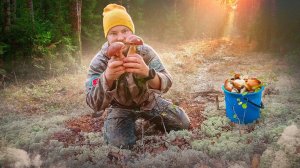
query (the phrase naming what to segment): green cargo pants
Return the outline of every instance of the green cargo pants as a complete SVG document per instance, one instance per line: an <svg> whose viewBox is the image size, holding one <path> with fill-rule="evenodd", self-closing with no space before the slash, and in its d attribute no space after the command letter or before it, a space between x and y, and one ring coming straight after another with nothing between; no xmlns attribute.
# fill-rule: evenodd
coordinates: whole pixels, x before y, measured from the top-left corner
<svg viewBox="0 0 300 168"><path fill-rule="evenodd" d="M130 148L134 145L136 141L135 128L135 123L136 119L141 118L148 120L152 123L163 130L163 122L167 131L174 130L184 129L188 129L190 125L190 120L184 110L168 101L160 97L156 98L156 104L152 111L141 111L133 109L114 107L113 106L108 109L108 115L104 123L104 139L106 143L122 148Z"/></svg>

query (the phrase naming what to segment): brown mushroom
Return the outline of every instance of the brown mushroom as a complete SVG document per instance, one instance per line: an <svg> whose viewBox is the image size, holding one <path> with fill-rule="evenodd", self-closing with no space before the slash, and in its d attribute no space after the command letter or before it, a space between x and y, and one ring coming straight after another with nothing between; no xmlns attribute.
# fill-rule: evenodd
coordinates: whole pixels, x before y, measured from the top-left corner
<svg viewBox="0 0 300 168"><path fill-rule="evenodd" d="M239 74L235 74L234 77L234 79L240 79L241 75Z"/></svg>
<svg viewBox="0 0 300 168"><path fill-rule="evenodd" d="M231 92L233 88L232 80L227 79L225 82L224 86L227 91Z"/></svg>
<svg viewBox="0 0 300 168"><path fill-rule="evenodd" d="M244 86L245 85L245 81L241 79L235 79L233 82L233 86L238 90L240 91L243 85Z"/></svg>
<svg viewBox="0 0 300 168"><path fill-rule="evenodd" d="M125 41L125 44L129 45L129 49L128 50L127 55L130 54L135 54L136 52L136 46L139 45L143 45L143 41L142 38L138 37L140 36L133 35L131 35L127 37Z"/></svg>
<svg viewBox="0 0 300 168"><path fill-rule="evenodd" d="M124 56L122 52L125 46L125 44L121 42L114 42L113 44L112 42L108 48L106 55L111 58L112 57L114 56L119 58L120 59L124 58Z"/></svg>
<svg viewBox="0 0 300 168"><path fill-rule="evenodd" d="M259 88L261 84L261 80L260 82L257 78L250 78L247 80L245 85L248 91L253 91L258 88Z"/></svg>

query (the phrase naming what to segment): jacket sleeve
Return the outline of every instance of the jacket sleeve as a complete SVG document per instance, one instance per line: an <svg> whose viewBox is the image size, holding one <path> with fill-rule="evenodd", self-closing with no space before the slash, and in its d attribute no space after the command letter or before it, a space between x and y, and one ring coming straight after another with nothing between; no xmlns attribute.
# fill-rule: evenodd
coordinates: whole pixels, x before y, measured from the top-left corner
<svg viewBox="0 0 300 168"><path fill-rule="evenodd" d="M147 65L151 68L155 69L155 70L157 74L160 79L161 83L161 87L159 91L159 92L164 93L165 93L169 90L172 85L172 78L168 71L165 68L159 56L155 50L151 47L148 45L144 45L143 48L140 53L144 59Z"/></svg>
<svg viewBox="0 0 300 168"><path fill-rule="evenodd" d="M104 73L107 67L108 62L108 58L105 55L105 47L102 47L101 51L93 58L90 64L88 72L88 76L85 84L86 88L86 101L87 103L95 112L103 110L108 107L111 102L116 91L116 89L110 90L106 80L104 76Z"/></svg>

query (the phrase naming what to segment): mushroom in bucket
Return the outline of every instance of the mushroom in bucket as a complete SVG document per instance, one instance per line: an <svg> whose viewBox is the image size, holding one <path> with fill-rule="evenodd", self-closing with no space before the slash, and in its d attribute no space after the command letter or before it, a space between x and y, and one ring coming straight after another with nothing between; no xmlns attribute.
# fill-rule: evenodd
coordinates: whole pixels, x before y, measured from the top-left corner
<svg viewBox="0 0 300 168"><path fill-rule="evenodd" d="M262 82L256 78L248 78L248 76L242 76L239 74L235 74L233 78L225 80L224 85L225 89L230 92L239 93L251 92L250 93L257 91L261 88L262 84Z"/></svg>
<svg viewBox="0 0 300 168"><path fill-rule="evenodd" d="M264 89L264 86L262 82L256 78L252 77L252 78L238 74L235 74L233 78L225 80L224 85L221 87L225 95L226 115L231 121L240 124L246 124L251 123L257 120L260 116L260 109L264 108L262 101L262 93Z"/></svg>

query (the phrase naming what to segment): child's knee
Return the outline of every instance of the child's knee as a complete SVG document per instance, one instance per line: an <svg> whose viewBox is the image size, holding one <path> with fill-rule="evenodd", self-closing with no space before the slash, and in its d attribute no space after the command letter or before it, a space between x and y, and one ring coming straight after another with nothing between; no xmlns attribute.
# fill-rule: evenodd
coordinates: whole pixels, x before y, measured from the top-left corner
<svg viewBox="0 0 300 168"><path fill-rule="evenodd" d="M188 116L184 110L182 108L178 107L177 109L180 111L177 112L178 116L178 117L181 123L182 127L182 129L188 129L190 126L190 120Z"/></svg>
<svg viewBox="0 0 300 168"><path fill-rule="evenodd" d="M134 118L130 117L119 117L117 118L110 118L105 120L104 125L104 130L103 128L104 134L104 139L107 144L110 144L114 146L127 149L132 147L135 143L136 139L135 132L135 123Z"/></svg>

